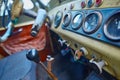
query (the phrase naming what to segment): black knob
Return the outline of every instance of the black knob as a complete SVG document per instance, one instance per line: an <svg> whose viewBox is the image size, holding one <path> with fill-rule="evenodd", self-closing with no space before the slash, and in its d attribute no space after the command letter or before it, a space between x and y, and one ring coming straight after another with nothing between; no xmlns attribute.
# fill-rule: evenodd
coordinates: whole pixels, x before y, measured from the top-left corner
<svg viewBox="0 0 120 80"><path fill-rule="evenodd" d="M31 31L31 36L35 37L38 33L39 31L36 29L40 26L38 25L33 25L33 27Z"/></svg>
<svg viewBox="0 0 120 80"><path fill-rule="evenodd" d="M30 51L29 49L26 55L26 56L28 59L37 63L39 63L40 60L39 53L36 49L30 49Z"/></svg>

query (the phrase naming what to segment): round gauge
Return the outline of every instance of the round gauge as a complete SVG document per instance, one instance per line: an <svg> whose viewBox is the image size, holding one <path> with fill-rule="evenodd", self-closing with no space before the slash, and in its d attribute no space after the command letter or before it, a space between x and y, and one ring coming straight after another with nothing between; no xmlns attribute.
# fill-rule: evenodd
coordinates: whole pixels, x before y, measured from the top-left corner
<svg viewBox="0 0 120 80"><path fill-rule="evenodd" d="M62 19L63 13L60 11L58 11L55 16L54 23L55 28L57 28L60 24Z"/></svg>
<svg viewBox="0 0 120 80"><path fill-rule="evenodd" d="M91 13L88 15L87 16L85 19L83 29L86 33L94 33L100 26L102 21L102 17L101 13L96 11L96 12Z"/></svg>
<svg viewBox="0 0 120 80"><path fill-rule="evenodd" d="M87 7L89 8L93 6L94 2L94 0L87 0Z"/></svg>
<svg viewBox="0 0 120 80"><path fill-rule="evenodd" d="M76 30L77 29L79 29L82 24L83 20L83 15L84 14L80 13L76 15L75 16L72 21L72 28Z"/></svg>
<svg viewBox="0 0 120 80"><path fill-rule="evenodd" d="M63 19L63 23L64 27L66 27L70 24L71 18L72 17L70 12L69 12L66 14L65 15Z"/></svg>
<svg viewBox="0 0 120 80"><path fill-rule="evenodd" d="M104 26L104 33L106 36L108 38L112 40L120 40L120 12L118 12L116 13L110 17L107 21Z"/></svg>

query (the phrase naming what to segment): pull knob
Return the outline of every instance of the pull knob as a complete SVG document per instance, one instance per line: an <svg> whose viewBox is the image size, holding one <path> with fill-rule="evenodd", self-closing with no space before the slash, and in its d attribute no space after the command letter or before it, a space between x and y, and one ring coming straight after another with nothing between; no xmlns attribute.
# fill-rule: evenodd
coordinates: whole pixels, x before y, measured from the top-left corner
<svg viewBox="0 0 120 80"><path fill-rule="evenodd" d="M68 41L64 40L59 39L58 42L60 43L61 47L65 46L63 45Z"/></svg>
<svg viewBox="0 0 120 80"><path fill-rule="evenodd" d="M102 72L102 68L106 65L108 64L103 60L99 61L98 62L93 59L92 59L88 62L90 62L92 67L97 73L101 74Z"/></svg>
<svg viewBox="0 0 120 80"><path fill-rule="evenodd" d="M83 56L89 55L88 54L88 52L86 48L82 47L80 49L75 51L74 59L77 60L78 60Z"/></svg>
<svg viewBox="0 0 120 80"><path fill-rule="evenodd" d="M28 59L37 63L39 63L40 59L38 51L35 49L31 49L27 52L26 56Z"/></svg>

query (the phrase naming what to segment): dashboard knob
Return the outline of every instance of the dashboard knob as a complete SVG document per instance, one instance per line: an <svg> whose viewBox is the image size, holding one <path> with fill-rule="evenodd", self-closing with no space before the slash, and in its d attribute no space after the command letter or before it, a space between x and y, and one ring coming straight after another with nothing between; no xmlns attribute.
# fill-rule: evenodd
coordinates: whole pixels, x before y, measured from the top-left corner
<svg viewBox="0 0 120 80"><path fill-rule="evenodd" d="M75 60L79 60L81 57L82 55L83 57L83 53L79 50L76 50L75 53L74 58Z"/></svg>
<svg viewBox="0 0 120 80"><path fill-rule="evenodd" d="M74 4L71 4L70 7L70 9L73 9L74 8Z"/></svg>
<svg viewBox="0 0 120 80"><path fill-rule="evenodd" d="M84 56L88 55L88 52L86 48L82 47L82 48L79 49L81 50L76 50L75 53L74 58L75 60L79 60L82 56Z"/></svg>
<svg viewBox="0 0 120 80"><path fill-rule="evenodd" d="M81 8L84 8L86 5L85 1L82 1L81 4Z"/></svg>
<svg viewBox="0 0 120 80"><path fill-rule="evenodd" d="M85 47L81 47L80 50L83 54L84 56L88 55L88 52L86 48Z"/></svg>
<svg viewBox="0 0 120 80"><path fill-rule="evenodd" d="M104 0L96 0L95 5L97 7L101 5L103 1Z"/></svg>
<svg viewBox="0 0 120 80"><path fill-rule="evenodd" d="M94 2L94 0L88 0L87 3L87 7L89 8L93 6Z"/></svg>
<svg viewBox="0 0 120 80"><path fill-rule="evenodd" d="M58 42L60 43L61 47L65 46L63 45L68 41L64 40L59 39Z"/></svg>
<svg viewBox="0 0 120 80"><path fill-rule="evenodd" d="M103 60L99 61L98 62L93 59L92 59L88 62L90 62L92 67L97 73L101 74L102 72L102 68L106 65L108 64Z"/></svg>

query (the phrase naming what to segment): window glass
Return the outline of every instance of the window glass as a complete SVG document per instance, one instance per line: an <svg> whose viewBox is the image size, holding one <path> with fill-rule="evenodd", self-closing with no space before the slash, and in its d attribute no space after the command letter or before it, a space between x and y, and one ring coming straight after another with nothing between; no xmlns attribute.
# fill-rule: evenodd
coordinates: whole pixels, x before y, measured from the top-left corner
<svg viewBox="0 0 120 80"><path fill-rule="evenodd" d="M2 16L5 8L5 4L6 3L2 2L2 0L0 2L0 16ZM14 2L12 0L8 0L7 7L10 3L11 4ZM6 10L5 15L8 15L7 11Z"/></svg>
<svg viewBox="0 0 120 80"><path fill-rule="evenodd" d="M24 5L23 8L26 9L32 9L34 6L33 2L30 0L23 0Z"/></svg>
<svg viewBox="0 0 120 80"><path fill-rule="evenodd" d="M51 0L40 0L46 7L50 1Z"/></svg>

